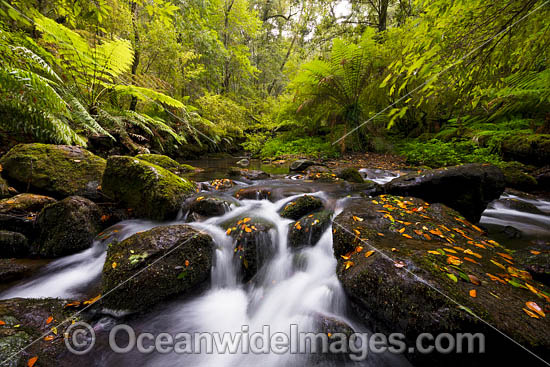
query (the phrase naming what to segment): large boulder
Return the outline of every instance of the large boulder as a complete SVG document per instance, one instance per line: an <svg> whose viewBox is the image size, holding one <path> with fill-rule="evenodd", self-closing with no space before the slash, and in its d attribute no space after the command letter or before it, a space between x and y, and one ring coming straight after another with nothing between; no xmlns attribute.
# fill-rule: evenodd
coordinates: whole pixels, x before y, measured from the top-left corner
<svg viewBox="0 0 550 367"><path fill-rule="evenodd" d="M102 182L102 189L105 195L118 202L124 207L132 209L136 216L159 220L167 220L175 218L184 199L196 192L196 187L194 183L178 176L159 166L133 157L123 156L111 156L108 160Z"/></svg>
<svg viewBox="0 0 550 367"><path fill-rule="evenodd" d="M331 225L332 212L328 211L319 212L304 216L294 223L290 224L289 233L289 245L294 248L298 248L306 246L311 246L316 244L327 229Z"/></svg>
<svg viewBox="0 0 550 367"><path fill-rule="evenodd" d="M22 233L0 230L0 258L12 258L27 257L30 253L30 248L28 240Z"/></svg>
<svg viewBox="0 0 550 367"><path fill-rule="evenodd" d="M360 173L356 168L349 167L347 168L340 168L335 170L336 177L345 180L349 182L358 183L362 183L365 181Z"/></svg>
<svg viewBox="0 0 550 367"><path fill-rule="evenodd" d="M32 239L35 235L35 219L38 213L47 205L57 201L51 197L32 194L20 194L13 197L1 200L0 201L0 230L5 230L23 233L27 238Z"/></svg>
<svg viewBox="0 0 550 367"><path fill-rule="evenodd" d="M491 201L499 198L505 187L505 180L502 171L497 167L491 165L473 164L468 164L446 168L431 170L420 173L412 173L399 177L384 185L385 193L396 195L417 197L432 203L442 203L458 211L471 222L478 223L482 213Z"/></svg>
<svg viewBox="0 0 550 367"><path fill-rule="evenodd" d="M113 291L103 299L103 305L108 308L121 310L142 311L166 298L184 293L203 285L208 281L212 264L212 258L214 249L211 237L186 225L172 225L157 227L145 232L140 232L119 243L113 243L108 247L107 256L103 270L102 283L102 294Z"/></svg>
<svg viewBox="0 0 550 367"><path fill-rule="evenodd" d="M333 221L333 246L335 255L338 259L337 274L350 300L354 313L371 327L383 332L399 332L405 334L407 345L413 345L418 335L425 332L435 335L442 333L484 333L487 353L461 354L406 354L420 365L471 365L484 366L488 363L510 365L511 356L526 363L529 357L492 328L496 328L546 360L550 355L550 317L535 313L534 308L544 309L550 305L550 289L534 280L524 268L517 264L513 255L496 242L486 237L481 229L471 224L457 212L441 204L429 204L419 199L388 196L382 196L372 199L354 199Z"/></svg>
<svg viewBox="0 0 550 367"><path fill-rule="evenodd" d="M3 174L15 187L25 191L29 188L36 192L52 196L58 198L62 198L73 195L78 195L93 199L99 199L98 189L105 166L105 160L78 146L53 145L34 143L32 144L21 144L16 146L0 159L0 163L3 167Z"/></svg>
<svg viewBox="0 0 550 367"><path fill-rule="evenodd" d="M323 201L316 197L309 195L304 195L290 202L284 206L280 213L281 217L294 220L297 220L305 215L319 210L323 208Z"/></svg>
<svg viewBox="0 0 550 367"><path fill-rule="evenodd" d="M234 254L235 260L239 265L244 281L247 281L254 277L258 271L267 261L273 257L276 252L276 248L269 230L273 229L273 224L259 218L239 217L222 224L222 227L227 229L226 233L232 237L234 241Z"/></svg>
<svg viewBox="0 0 550 367"><path fill-rule="evenodd" d="M189 165L180 163L167 156L158 154L137 154L136 158L143 160L161 167L168 170L176 175L181 176L186 173L199 171L199 169Z"/></svg>
<svg viewBox="0 0 550 367"><path fill-rule="evenodd" d="M91 201L85 198L77 196L71 196L55 203L48 205L41 211L36 220L39 233L38 237L35 243L37 253L44 257L56 257L65 256L85 250L91 246L95 237L102 230L101 217L101 212L98 206Z"/></svg>

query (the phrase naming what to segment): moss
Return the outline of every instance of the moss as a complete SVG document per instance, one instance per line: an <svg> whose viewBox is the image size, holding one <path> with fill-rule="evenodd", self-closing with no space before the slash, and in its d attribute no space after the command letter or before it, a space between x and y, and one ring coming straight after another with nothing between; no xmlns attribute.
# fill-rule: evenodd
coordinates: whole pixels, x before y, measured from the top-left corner
<svg viewBox="0 0 550 367"><path fill-rule="evenodd" d="M105 194L128 208L132 209L135 215L158 220L173 219L179 210L184 199L196 191L196 185L191 181L186 180L159 166L136 158L124 156L113 156L108 159L102 183L102 189Z"/></svg>
<svg viewBox="0 0 550 367"><path fill-rule="evenodd" d="M317 210L323 208L323 203L320 199L310 195L304 195L289 203L285 205L280 214L281 217L289 219L297 220L303 216Z"/></svg>
<svg viewBox="0 0 550 367"><path fill-rule="evenodd" d="M503 140L502 145L502 152L505 158L509 160L515 160L527 164L540 165L540 166L548 164L550 160L550 134L518 134L510 136Z"/></svg>
<svg viewBox="0 0 550 367"><path fill-rule="evenodd" d="M168 170L176 175L180 175L184 173L192 172L197 171L197 168L190 165L180 163L167 156L158 154L140 154L135 157L142 160L143 160L161 167Z"/></svg>
<svg viewBox="0 0 550 367"><path fill-rule="evenodd" d="M349 167L350 168L346 168L339 170L336 171L337 177L344 180L351 182L358 183L363 183L364 181L361 175L357 169Z"/></svg>
<svg viewBox="0 0 550 367"><path fill-rule="evenodd" d="M532 176L524 172L525 170L525 166L518 162L504 162L499 165L504 174L506 183L506 187L513 188L519 190L528 192L536 189L538 185L537 180Z"/></svg>
<svg viewBox="0 0 550 367"><path fill-rule="evenodd" d="M296 248L298 247L315 245L329 226L331 225L332 212L324 210L319 212L304 216L295 223L289 224L289 245Z"/></svg>

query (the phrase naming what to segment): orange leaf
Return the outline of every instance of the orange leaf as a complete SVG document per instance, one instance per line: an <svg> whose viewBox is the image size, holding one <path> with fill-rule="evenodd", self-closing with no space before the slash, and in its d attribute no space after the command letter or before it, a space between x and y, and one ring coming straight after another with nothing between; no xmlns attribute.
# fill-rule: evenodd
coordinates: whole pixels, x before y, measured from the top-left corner
<svg viewBox="0 0 550 367"><path fill-rule="evenodd" d="M367 251L365 254L366 259L367 258L371 256L375 251L373 250L369 250L371 251Z"/></svg>
<svg viewBox="0 0 550 367"><path fill-rule="evenodd" d="M245 227L245 232L248 233L252 232L252 229L248 227Z"/></svg>
<svg viewBox="0 0 550 367"><path fill-rule="evenodd" d="M99 294L99 295L93 298L83 302L83 304L92 304L99 300L101 298L101 294Z"/></svg>
<svg viewBox="0 0 550 367"><path fill-rule="evenodd" d="M497 254L507 259L512 260L513 260L513 257L511 255L504 253L497 252Z"/></svg>
<svg viewBox="0 0 550 367"><path fill-rule="evenodd" d="M47 318L46 323L46 324L50 324L53 320L53 317L51 316Z"/></svg>
<svg viewBox="0 0 550 367"><path fill-rule="evenodd" d="M505 281L498 277L488 273L485 274L492 280L495 281L497 281L503 284L508 284Z"/></svg>
<svg viewBox="0 0 550 367"><path fill-rule="evenodd" d="M407 229L404 227L402 228L397 232L402 233Z"/></svg>
<svg viewBox="0 0 550 367"><path fill-rule="evenodd" d="M534 250L530 250L530 252L534 255L538 255L542 252Z"/></svg>
<svg viewBox="0 0 550 367"><path fill-rule="evenodd" d="M447 263L457 266L461 265L463 262L458 258L454 256L448 256L447 261Z"/></svg>
<svg viewBox="0 0 550 367"><path fill-rule="evenodd" d="M231 232L231 228L228 228L226 232L226 235L229 235Z"/></svg>
<svg viewBox="0 0 550 367"><path fill-rule="evenodd" d="M545 317L545 314L540 306L534 302L530 301L528 302L526 302L526 306L531 310L535 312L539 315L543 317Z"/></svg>
<svg viewBox="0 0 550 367"><path fill-rule="evenodd" d="M353 217L352 215L353 220L355 221L362 222L364 219L360 217L354 215Z"/></svg>
<svg viewBox="0 0 550 367"><path fill-rule="evenodd" d="M5 325L6 323L2 320L0 320L0 325Z"/></svg>
<svg viewBox="0 0 550 367"><path fill-rule="evenodd" d="M428 234L424 234L424 236L429 242L431 239L431 238Z"/></svg>
<svg viewBox="0 0 550 367"><path fill-rule="evenodd" d="M345 265L345 270L349 269L350 267L354 266L354 263L351 261L347 261L343 264Z"/></svg>
<svg viewBox="0 0 550 367"><path fill-rule="evenodd" d="M190 263L189 260L185 260L184 264L187 268L188 267Z"/></svg>
<svg viewBox="0 0 550 367"><path fill-rule="evenodd" d="M533 318L539 319L539 316L536 314L532 312L525 308L522 308L523 311L528 315Z"/></svg>
<svg viewBox="0 0 550 367"><path fill-rule="evenodd" d="M468 277L470 280L470 282L476 285L480 285L481 283L479 279L474 275L470 275L472 274L468 275Z"/></svg>
<svg viewBox="0 0 550 367"><path fill-rule="evenodd" d="M38 357L36 356L31 358L30 358L27 363L27 366L29 367L33 367L37 361L38 359Z"/></svg>
<svg viewBox="0 0 550 367"><path fill-rule="evenodd" d="M358 253L362 251L363 249L363 247L362 246L358 246L355 248L355 252Z"/></svg>
<svg viewBox="0 0 550 367"><path fill-rule="evenodd" d="M54 339L54 336L53 335L49 335L45 337L44 338L45 341L50 341Z"/></svg>
<svg viewBox="0 0 550 367"><path fill-rule="evenodd" d="M464 251L464 253L472 255L479 258L482 258L482 255L479 254L472 251L473 250L468 249Z"/></svg>
<svg viewBox="0 0 550 367"><path fill-rule="evenodd" d="M468 257L464 257L464 260L468 261L475 264L479 264L478 262L473 259Z"/></svg>
<svg viewBox="0 0 550 367"><path fill-rule="evenodd" d="M243 223L246 223L250 221L252 219L248 217L243 219Z"/></svg>
<svg viewBox="0 0 550 367"><path fill-rule="evenodd" d="M377 234L380 236L383 236L381 237L385 236L383 233L378 232Z"/></svg>
<svg viewBox="0 0 550 367"><path fill-rule="evenodd" d="M476 298L477 296L477 291L474 289L473 289L469 291L469 294L472 298Z"/></svg>
<svg viewBox="0 0 550 367"><path fill-rule="evenodd" d="M410 235L403 233L402 236L409 239L413 239L412 238Z"/></svg>

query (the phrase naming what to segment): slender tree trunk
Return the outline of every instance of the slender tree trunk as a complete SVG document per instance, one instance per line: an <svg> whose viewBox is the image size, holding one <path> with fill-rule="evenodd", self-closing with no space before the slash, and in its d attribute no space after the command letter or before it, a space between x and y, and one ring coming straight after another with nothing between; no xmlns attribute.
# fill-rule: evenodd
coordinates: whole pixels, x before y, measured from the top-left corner
<svg viewBox="0 0 550 367"><path fill-rule="evenodd" d="M381 32L385 31L387 27L387 15L389 3L389 0L380 0L379 5L380 5L378 15L379 16L378 23L378 31Z"/></svg>
<svg viewBox="0 0 550 367"><path fill-rule="evenodd" d="M132 81L137 74L138 67L140 62L140 38L138 26L138 14L137 3L132 1L131 3L132 19L132 24L134 35L134 60L131 69ZM132 96L129 109L132 111L136 111L138 99L134 96Z"/></svg>

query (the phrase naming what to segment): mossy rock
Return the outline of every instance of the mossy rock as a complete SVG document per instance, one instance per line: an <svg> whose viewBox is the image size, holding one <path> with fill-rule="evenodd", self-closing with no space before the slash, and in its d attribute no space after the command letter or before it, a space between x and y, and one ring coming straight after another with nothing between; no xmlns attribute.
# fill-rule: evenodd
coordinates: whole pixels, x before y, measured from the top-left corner
<svg viewBox="0 0 550 367"><path fill-rule="evenodd" d="M0 230L0 258L16 258L27 257L30 253L30 248L28 240L22 233Z"/></svg>
<svg viewBox="0 0 550 367"><path fill-rule="evenodd" d="M214 245L210 236L198 231L187 225L172 225L157 227L145 232L140 232L119 243L113 243L108 246L105 264L103 269L102 286L102 295L116 288L109 296L103 299L103 305L111 309L137 311L143 311L167 298L185 293L205 284L209 279L212 263Z"/></svg>
<svg viewBox="0 0 550 367"><path fill-rule="evenodd" d="M507 187L515 189L522 191L529 192L537 189L538 183L536 179L532 176L524 172L525 166L518 162L505 162L499 165L504 174L506 184L506 188Z"/></svg>
<svg viewBox="0 0 550 367"><path fill-rule="evenodd" d="M289 171L292 172L298 172L305 171L307 168L316 164L315 162L307 159L299 159L292 162L289 167Z"/></svg>
<svg viewBox="0 0 550 367"><path fill-rule="evenodd" d="M222 215L229 211L231 206L241 206L236 199L220 197L210 194L200 193L188 199L187 199L183 205L182 210L183 214L187 216L187 220L190 221L202 220L208 218Z"/></svg>
<svg viewBox="0 0 550 367"><path fill-rule="evenodd" d="M71 196L55 203L48 205L41 211L36 220L36 224L38 227L39 235L35 244L37 253L43 257L58 257L73 254L85 250L91 246L95 237L102 230L101 219L101 212L98 206L91 201L85 198L77 196Z"/></svg>
<svg viewBox="0 0 550 367"><path fill-rule="evenodd" d="M63 337L65 330L72 324L69 322L59 325L75 312L63 306L69 302L57 299L29 299L15 298L6 300L0 300L0 319L6 323L0 326L0 361L5 362L2 366L27 366L28 360L36 356L38 360L35 366L54 367L64 365L63 360L67 353L67 349ZM52 340L44 340L44 335L53 336ZM57 329L55 335L51 330L54 325ZM46 322L51 316L54 321ZM81 317L77 316L76 321ZM12 357L9 362L6 360Z"/></svg>
<svg viewBox="0 0 550 367"><path fill-rule="evenodd" d="M419 199L385 195L369 199L352 199L347 208L333 220L333 249L338 262L337 274L350 299L354 314L362 319L366 324L383 332L400 332L405 334L407 344L412 345L420 333L428 331L434 335L444 332L454 334L460 332L485 333L486 353L460 356L445 354L406 354L419 365L471 365L484 366L488 364L510 365L510 353L502 354L503 348L517 348L505 338L470 313L470 311L543 358L548 359L550 352L550 317L530 317L524 310L527 302L535 301L542 309L550 305L550 289L531 278L527 270L517 263L512 253L484 235L482 230L472 225L457 212L441 204L429 204ZM519 359L529 358L527 354L520 354ZM476 291L475 297L471 296L472 289Z"/></svg>
<svg viewBox="0 0 550 367"><path fill-rule="evenodd" d="M309 195L304 195L290 202L284 206L280 213L281 217L294 220L297 220L305 215L321 209L323 208L323 201L316 197Z"/></svg>
<svg viewBox="0 0 550 367"><path fill-rule="evenodd" d="M332 212L328 211L323 211L311 214L302 217L296 222L289 225L289 245L294 248L296 248L315 245L331 224Z"/></svg>
<svg viewBox="0 0 550 367"><path fill-rule="evenodd" d="M10 187L7 181L0 176L0 199L8 198L9 197L13 196L12 193L9 188L11 188Z"/></svg>
<svg viewBox="0 0 550 367"><path fill-rule="evenodd" d="M0 200L0 230L5 230L22 233L31 241L35 236L35 219L38 214L45 206L56 202L56 199L46 196L24 193L26 194L20 194L10 198Z"/></svg>
<svg viewBox="0 0 550 367"><path fill-rule="evenodd" d="M276 248L269 231L273 228L273 224L261 218L254 218L243 216L241 217L232 219L222 224L222 227L227 229L226 233L232 237L234 241L234 258L238 265L244 281L248 281L256 275L258 271L268 260L272 259L276 252Z"/></svg>
<svg viewBox="0 0 550 367"><path fill-rule="evenodd" d="M180 176L186 173L199 171L199 169L190 165L180 163L167 156L158 154L137 154L136 158L140 159L159 166L179 176Z"/></svg>
<svg viewBox="0 0 550 367"><path fill-rule="evenodd" d="M502 142L501 150L503 155L506 160L512 160L521 162L525 164L530 164L538 166L547 165L550 160L550 134L519 134L507 137Z"/></svg>
<svg viewBox="0 0 550 367"><path fill-rule="evenodd" d="M335 173L337 177L346 181L356 183L363 183L364 181L363 177L361 175L357 169L355 168L347 167L349 168L343 168L335 170Z"/></svg>
<svg viewBox="0 0 550 367"><path fill-rule="evenodd" d="M107 161L107 165L102 182L103 193L124 207L131 209L137 217L144 217L156 220L169 220L175 218L184 199L196 192L196 186L193 182L180 177L159 166L133 157L123 156L111 156Z"/></svg>
<svg viewBox="0 0 550 367"><path fill-rule="evenodd" d="M3 168L3 174L12 185L24 192L28 187L38 193L49 195L58 198L62 198L73 195L80 195L94 200L99 198L98 189L105 166L105 160L80 147L74 146L41 144L36 143L32 144L21 144L16 146L0 159L0 163Z"/></svg>

